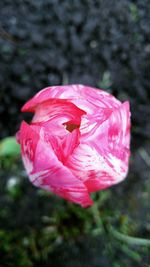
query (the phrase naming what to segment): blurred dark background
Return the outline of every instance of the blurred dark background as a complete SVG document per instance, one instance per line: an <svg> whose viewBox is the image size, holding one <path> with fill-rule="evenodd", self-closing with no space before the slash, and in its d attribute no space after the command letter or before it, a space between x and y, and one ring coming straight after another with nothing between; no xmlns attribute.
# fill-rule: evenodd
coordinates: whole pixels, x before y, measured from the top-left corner
<svg viewBox="0 0 150 267"><path fill-rule="evenodd" d="M0 138L16 134L22 119L29 119L29 116L20 112L21 106L38 91L47 86L76 83L80 83L104 89L113 94L122 101L129 99L131 105L132 117L132 153L129 176L124 183L109 190L108 202L102 207L102 211L107 207L108 213L112 214L113 207L116 206L116 216L127 216L129 225L135 226L136 231L126 231L130 234L146 237L150 234L150 222L148 200L148 196L150 192L150 140L150 80L149 76L150 64L150 0L144 0L131 1L127 0L68 0L0 0L0 7L0 106ZM45 261L43 266L73 267L84 266L96 267L103 266L119 267L134 266L141 266L148 267L149 257L149 251L140 249L133 253L126 247L121 251L117 248L114 252L110 245L106 250L103 246L108 240L99 239L80 239L78 245L71 244L68 248L67 243L50 254L51 262ZM37 211L40 207L46 214L51 212L49 197L41 203L33 188L25 181L21 188L22 195L12 200L3 189L6 184L6 180L15 176L23 178L25 174L15 169L6 172L2 165L1 196L1 208L6 205L7 209L0 214L1 228L7 232L23 227L23 238L31 232L31 240L38 243L39 237L35 232L42 223L37 221L41 215L42 211ZM32 266L32 260L36 262L35 266L42 266L41 258L36 257L36 253L33 248L27 245L27 249L19 252L11 247L16 237L6 238L0 230L0 236L7 245L1 249L2 266ZM72 206L66 206L62 201L63 213L71 211L70 225L75 218L75 222L84 220L78 211L72 211ZM12 250L17 260L17 255L24 258L24 263L13 261ZM29 256L28 252L32 253L31 262L25 261L25 253ZM59 200L54 198L54 202L58 211ZM38 244L37 248L43 249L45 242L43 246ZM99 250L104 252L99 259ZM117 198L122 199L119 203ZM123 264L121 259L126 260ZM61 225L59 219L57 223Z"/></svg>

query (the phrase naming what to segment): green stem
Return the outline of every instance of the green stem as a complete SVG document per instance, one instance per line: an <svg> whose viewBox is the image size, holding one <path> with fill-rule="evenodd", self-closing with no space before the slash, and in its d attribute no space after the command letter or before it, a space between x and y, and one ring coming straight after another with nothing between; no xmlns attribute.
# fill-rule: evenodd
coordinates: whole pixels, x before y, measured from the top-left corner
<svg viewBox="0 0 150 267"><path fill-rule="evenodd" d="M97 227L95 228L97 229L94 229L93 233L97 235L98 234L104 231L104 228L102 220L100 215L100 211L99 211L97 203L95 202L93 206L92 205L91 209L93 216L95 222Z"/></svg>
<svg viewBox="0 0 150 267"><path fill-rule="evenodd" d="M150 240L148 239L140 238L136 237L132 237L121 233L116 230L111 226L110 225L108 229L111 234L117 239L126 243L130 245L134 245L145 246L150 247Z"/></svg>

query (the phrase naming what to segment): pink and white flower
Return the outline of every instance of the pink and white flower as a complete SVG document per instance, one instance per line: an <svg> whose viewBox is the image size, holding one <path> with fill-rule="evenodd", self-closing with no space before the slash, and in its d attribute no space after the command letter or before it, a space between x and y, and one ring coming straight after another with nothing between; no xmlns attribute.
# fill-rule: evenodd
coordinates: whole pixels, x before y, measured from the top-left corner
<svg viewBox="0 0 150 267"><path fill-rule="evenodd" d="M33 112L34 115L30 125L23 121L21 125L20 130L17 134L17 139L21 146L21 150L22 158L30 180L36 186L52 192L68 200L80 204L83 208L93 204L90 193L107 188L123 180L127 176L130 151L130 119L129 102L122 103L111 95L101 90L82 85L66 85L64 86L58 86L48 87L39 92L22 107L22 112Z"/></svg>

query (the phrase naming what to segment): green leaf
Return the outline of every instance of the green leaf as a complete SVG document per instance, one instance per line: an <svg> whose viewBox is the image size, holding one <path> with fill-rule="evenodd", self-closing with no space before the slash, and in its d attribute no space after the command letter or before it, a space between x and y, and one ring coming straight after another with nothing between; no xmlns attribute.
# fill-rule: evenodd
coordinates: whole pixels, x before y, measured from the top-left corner
<svg viewBox="0 0 150 267"><path fill-rule="evenodd" d="M103 74L102 78L99 82L99 84L98 84L100 88L107 89L111 86L112 82L111 77L111 75L109 71L105 71Z"/></svg>
<svg viewBox="0 0 150 267"><path fill-rule="evenodd" d="M0 156L16 156L20 154L20 146L21 145L17 144L15 137L7 137L3 139L2 139L0 143Z"/></svg>

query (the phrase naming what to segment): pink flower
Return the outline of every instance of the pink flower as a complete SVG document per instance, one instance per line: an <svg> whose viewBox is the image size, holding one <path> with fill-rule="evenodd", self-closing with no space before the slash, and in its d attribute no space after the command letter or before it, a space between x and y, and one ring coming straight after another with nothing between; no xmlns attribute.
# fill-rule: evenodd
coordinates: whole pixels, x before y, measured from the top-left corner
<svg viewBox="0 0 150 267"><path fill-rule="evenodd" d="M123 180L127 175L130 152L130 119L129 102L122 103L111 95L101 90L81 85L66 85L64 86L58 86L48 87L39 92L22 107L22 112L33 112L34 116L30 125L23 121L21 125L20 130L17 134L17 139L21 146L21 152L23 161L31 182L36 186L52 192L68 200L80 204L83 208L93 204L90 193L109 187Z"/></svg>

